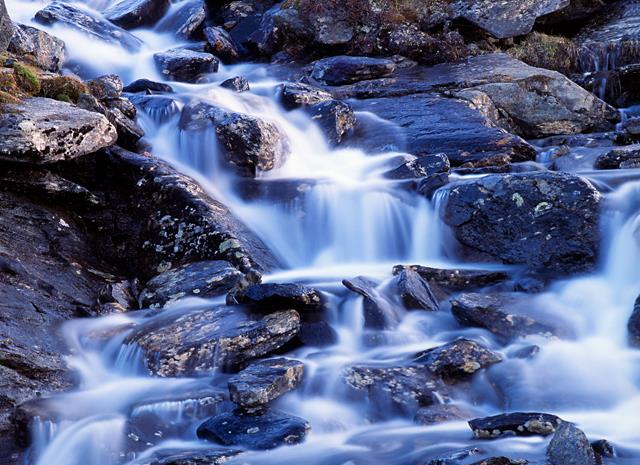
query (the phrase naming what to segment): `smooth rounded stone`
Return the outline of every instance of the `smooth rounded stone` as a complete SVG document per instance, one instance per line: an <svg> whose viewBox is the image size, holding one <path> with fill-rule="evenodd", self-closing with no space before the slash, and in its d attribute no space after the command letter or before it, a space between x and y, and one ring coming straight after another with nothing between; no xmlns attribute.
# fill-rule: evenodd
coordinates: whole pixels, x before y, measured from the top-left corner
<svg viewBox="0 0 640 465"><path fill-rule="evenodd" d="M171 4L169 0L121 0L110 5L103 13L104 17L113 23L126 29L132 29L145 26L149 27L155 25L165 14L169 9Z"/></svg>
<svg viewBox="0 0 640 465"><path fill-rule="evenodd" d="M253 415L240 411L223 413L211 418L199 426L197 430L198 437L228 446L240 446L253 450L263 450L275 448L284 445L293 445L303 442L311 425L304 419L276 410L270 410L260 415Z"/></svg>
<svg viewBox="0 0 640 465"><path fill-rule="evenodd" d="M311 77L315 80L331 86L343 85L360 81L386 77L391 75L395 72L396 65L392 60L376 58L348 56L336 56L319 60L313 63L313 67L311 73Z"/></svg>
<svg viewBox="0 0 640 465"><path fill-rule="evenodd" d="M219 58L225 63L234 63L241 57L237 46L232 38L226 30L220 27L206 27L204 30L204 35L207 42L205 49L208 52L213 54Z"/></svg>
<svg viewBox="0 0 640 465"><path fill-rule="evenodd" d="M48 71L55 72L59 71L64 63L66 58L64 41L46 32L30 26L20 24L16 24L14 28L14 33L8 46L8 51L14 54L31 58L40 67Z"/></svg>
<svg viewBox="0 0 640 465"><path fill-rule="evenodd" d="M544 314L531 306L531 302L526 295L514 293L496 293L492 294L464 293L450 300L452 314L462 326L483 327L503 340L507 341L520 337L531 335L566 337L570 335L562 323L552 316Z"/></svg>
<svg viewBox="0 0 640 465"><path fill-rule="evenodd" d="M197 52L186 49L171 49L164 52L154 53L154 60L161 73L167 78L171 80L192 83L196 82L201 75L218 72L219 60L214 56L208 53Z"/></svg>
<svg viewBox="0 0 640 465"><path fill-rule="evenodd" d="M35 14L35 20L42 24L48 25L61 24L108 43L115 43L130 51L137 51L142 47L142 42L137 38L125 30L97 16L93 16L86 11L61 1L56 0Z"/></svg>
<svg viewBox="0 0 640 465"><path fill-rule="evenodd" d="M424 407L418 410L414 418L414 422L421 425L429 426L449 422L466 420L472 416L471 412L461 407L454 404L435 404L428 407Z"/></svg>
<svg viewBox="0 0 640 465"><path fill-rule="evenodd" d="M633 347L640 348L640 296L638 296L635 301L632 313L629 319L627 324L628 336L629 344Z"/></svg>
<svg viewBox="0 0 640 465"><path fill-rule="evenodd" d="M221 465L244 451L226 448L202 449L200 448L192 451L176 450L168 450L164 449L128 463L131 465Z"/></svg>
<svg viewBox="0 0 640 465"><path fill-rule="evenodd" d="M464 19L478 27L485 30L498 39L504 39L527 34L532 30L537 18L561 10L569 5L569 0L518 0L506 2L495 2L491 0L457 0L452 6L454 17Z"/></svg>
<svg viewBox="0 0 640 465"><path fill-rule="evenodd" d="M304 364L296 360L281 358L275 358L255 362L227 380L231 400L243 408L250 409L265 405L297 387L301 383L304 372Z"/></svg>
<svg viewBox="0 0 640 465"><path fill-rule="evenodd" d="M103 115L81 109L65 102L44 98L30 98L19 104L6 104L0 116L0 159L5 160L40 164L67 160L91 153L114 144L117 138L116 130Z"/></svg>
<svg viewBox="0 0 640 465"><path fill-rule="evenodd" d="M203 37L203 31L206 19L206 10L204 0L188 0L181 3L175 11L171 11L160 21L156 27L157 32L173 32L179 39L186 40L201 40Z"/></svg>
<svg viewBox="0 0 640 465"><path fill-rule="evenodd" d="M104 75L93 79L86 82L87 85L92 94L99 100L114 99L118 98L122 95L123 89L123 83L120 77L114 74Z"/></svg>
<svg viewBox="0 0 640 465"><path fill-rule="evenodd" d="M338 145L348 133L355 127L356 119L353 109L349 104L338 100L329 100L305 107L305 112L310 115L312 120L317 123L331 145Z"/></svg>
<svg viewBox="0 0 640 465"><path fill-rule="evenodd" d="M431 200L432 200L436 192L440 189L448 184L450 180L449 173L439 173L437 174L431 175L423 178L419 180L416 187L416 191L421 195Z"/></svg>
<svg viewBox="0 0 640 465"><path fill-rule="evenodd" d="M263 312L267 312L286 309L292 309L297 310L302 313L313 312L324 310L327 302L325 297L319 290L295 283L263 283L261 284L252 284L231 294L229 299L232 303L246 305L253 309Z"/></svg>
<svg viewBox="0 0 640 465"><path fill-rule="evenodd" d="M619 149L613 150L601 155L596 159L594 167L600 170L624 168L623 164L631 162L640 163L640 149L636 148L632 149Z"/></svg>
<svg viewBox="0 0 640 465"><path fill-rule="evenodd" d="M397 285L399 294L402 301L406 308L410 310L420 310L435 311L439 310L439 304L437 299L431 290L428 283L415 271L410 268L404 268L397 276Z"/></svg>
<svg viewBox="0 0 640 465"><path fill-rule="evenodd" d="M4 0L0 0L0 52L6 51L13 36L14 32L14 26L8 14Z"/></svg>
<svg viewBox="0 0 640 465"><path fill-rule="evenodd" d="M399 322L399 315L393 303L377 290L378 283L366 277L360 276L355 278L347 280L343 280L342 283L347 289L362 296L364 300L363 302L364 312L364 327L372 329L389 329L395 327Z"/></svg>
<svg viewBox="0 0 640 465"><path fill-rule="evenodd" d="M554 435L547 448L547 457L549 465L596 465L597 463L594 451L589 442L584 432L579 429L573 424L566 422L562 422L557 428Z"/></svg>
<svg viewBox="0 0 640 465"><path fill-rule="evenodd" d="M180 121L180 128L189 131L203 130L209 127L214 127L217 140L221 147L226 161L243 177L255 177L258 172L271 170L283 166L290 152L289 140L276 124L257 117L245 114L231 112L204 102L195 101L184 107Z"/></svg>
<svg viewBox="0 0 640 465"><path fill-rule="evenodd" d="M139 298L139 304L141 308L156 308L163 307L185 297L212 297L224 295L236 286L243 279L243 274L226 261L215 260L190 263L163 273L148 281Z"/></svg>
<svg viewBox="0 0 640 465"><path fill-rule="evenodd" d="M257 320L250 317L243 312L224 306L196 310L176 317L157 318L147 325L143 325L125 340L126 345L136 344L143 350L145 362L150 373L164 377L191 376L210 373L214 368L233 370L251 360L268 354L281 347L298 334L300 327L300 316L293 310L274 313Z"/></svg>
<svg viewBox="0 0 640 465"><path fill-rule="evenodd" d="M333 345L337 343L339 339L338 333L336 331L328 322L322 320L315 322L302 321L301 328L298 338L305 346L325 347Z"/></svg>
<svg viewBox="0 0 640 465"><path fill-rule="evenodd" d="M419 354L413 363L423 364L428 367L431 372L445 380L446 382L453 383L467 379L479 370L488 368L492 365L502 361L502 356L473 341L462 338L453 342L427 350Z"/></svg>
<svg viewBox="0 0 640 465"><path fill-rule="evenodd" d="M596 460L600 461L604 458L615 458L617 455L616 448L613 443L605 439L602 439L591 442L591 446L594 451L596 455Z"/></svg>
<svg viewBox="0 0 640 465"><path fill-rule="evenodd" d="M470 420L468 423L474 434L477 439L494 439L505 436L530 436L534 435L547 436L555 432L564 423L562 419L554 415L542 413L518 412L514 412Z"/></svg>
<svg viewBox="0 0 640 465"><path fill-rule="evenodd" d="M230 78L224 81L220 85L221 87L229 89L239 93L249 91L250 89L249 83L245 77L239 76L235 76L237 77Z"/></svg>
<svg viewBox="0 0 640 465"><path fill-rule="evenodd" d="M421 178L443 173L449 173L450 169L450 163L448 157L443 154L432 154L420 156L406 162L391 171L384 173L384 178L397 180Z"/></svg>
<svg viewBox="0 0 640 465"><path fill-rule="evenodd" d="M123 92L134 93L143 92L148 94L152 94L156 92L165 93L174 93L173 89L169 84L161 83L147 79L139 79L132 82L123 88Z"/></svg>
<svg viewBox="0 0 640 465"><path fill-rule="evenodd" d="M291 110L302 107L314 105L323 102L328 101L333 99L332 95L328 92L324 90L305 83L297 82L287 82L282 85L280 93L282 103L286 110Z"/></svg>
<svg viewBox="0 0 640 465"><path fill-rule="evenodd" d="M492 457L479 461L473 463L470 465L527 465L528 461L524 459L513 459L503 456L496 457Z"/></svg>
<svg viewBox="0 0 640 465"><path fill-rule="evenodd" d="M343 377L346 384L359 391L365 392L371 404L378 406L380 411L386 407L399 409L403 412L414 414L420 407L424 407L439 403L439 397L446 387L435 377L429 368L423 365L410 365L406 366L387 367L373 366L352 366L343 370Z"/></svg>
<svg viewBox="0 0 640 465"><path fill-rule="evenodd" d="M593 269L598 256L600 238L599 217L602 196L587 179L565 173L535 172L531 173L486 176L472 181L457 183L448 188L446 200L441 211L441 216L446 225L452 228L453 234L462 247L464 254L506 263L526 265L529 269L560 273L574 273Z"/></svg>
<svg viewBox="0 0 640 465"><path fill-rule="evenodd" d="M107 107L111 109L117 109L123 113L126 117L131 119L135 119L137 115L137 110L135 106L128 98L124 97L120 97L113 99L108 99L106 102Z"/></svg>

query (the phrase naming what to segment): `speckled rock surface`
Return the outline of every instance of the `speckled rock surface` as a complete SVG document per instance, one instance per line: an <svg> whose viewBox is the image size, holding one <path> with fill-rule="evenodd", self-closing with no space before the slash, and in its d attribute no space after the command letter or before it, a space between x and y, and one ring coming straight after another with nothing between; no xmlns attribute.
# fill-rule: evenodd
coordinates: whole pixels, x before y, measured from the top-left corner
<svg viewBox="0 0 640 465"><path fill-rule="evenodd" d="M276 358L256 362L251 364L239 373L229 379L228 384L231 400L240 406L246 408L252 408L269 403L287 392L296 388L302 380L304 372L304 364L300 361L283 358Z"/></svg>

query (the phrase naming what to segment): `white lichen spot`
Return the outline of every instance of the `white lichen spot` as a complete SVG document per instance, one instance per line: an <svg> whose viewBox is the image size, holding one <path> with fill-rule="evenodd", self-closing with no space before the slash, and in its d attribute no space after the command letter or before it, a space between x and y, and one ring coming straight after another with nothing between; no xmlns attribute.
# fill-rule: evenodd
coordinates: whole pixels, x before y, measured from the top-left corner
<svg viewBox="0 0 640 465"><path fill-rule="evenodd" d="M514 193L512 196L512 199L515 203L517 207L521 207L524 203L524 200L522 196L518 193Z"/></svg>

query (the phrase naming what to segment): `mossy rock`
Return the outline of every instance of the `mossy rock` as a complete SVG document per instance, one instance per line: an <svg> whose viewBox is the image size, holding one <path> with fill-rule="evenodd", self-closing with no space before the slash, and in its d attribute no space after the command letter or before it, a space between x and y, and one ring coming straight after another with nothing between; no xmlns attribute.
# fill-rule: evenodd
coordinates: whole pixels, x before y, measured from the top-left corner
<svg viewBox="0 0 640 465"><path fill-rule="evenodd" d="M12 69L0 69L0 91L5 93L16 94L18 90L18 86L17 84L15 75Z"/></svg>
<svg viewBox="0 0 640 465"><path fill-rule="evenodd" d="M567 75L577 72L579 67L579 50L573 41L565 37L555 36L537 32L533 32L525 37L520 43L506 51L515 58L535 67L543 68L557 71Z"/></svg>
<svg viewBox="0 0 640 465"><path fill-rule="evenodd" d="M13 104L20 103L20 99L12 94L8 92L2 91L0 89L0 105L5 104Z"/></svg>
<svg viewBox="0 0 640 465"><path fill-rule="evenodd" d="M67 102L77 103L80 94L88 92L87 86L81 81L71 76L52 76L50 77L43 77L41 80L41 96Z"/></svg>
<svg viewBox="0 0 640 465"><path fill-rule="evenodd" d="M39 77L37 71L33 68L27 65L21 64L16 62L13 65L15 80L19 89L30 95L37 95L41 90Z"/></svg>

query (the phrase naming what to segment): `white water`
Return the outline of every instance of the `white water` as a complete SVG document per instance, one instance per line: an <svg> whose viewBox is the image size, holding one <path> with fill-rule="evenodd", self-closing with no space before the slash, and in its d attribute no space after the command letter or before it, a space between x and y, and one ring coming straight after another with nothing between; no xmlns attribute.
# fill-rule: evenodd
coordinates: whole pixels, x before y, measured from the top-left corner
<svg viewBox="0 0 640 465"><path fill-rule="evenodd" d="M178 131L177 117L157 112L139 113L154 153L191 175L249 225L281 259L286 268L264 278L271 282L304 281L328 293L336 305L329 318L339 337L336 345L325 349L301 348L292 355L305 362L305 384L276 402L277 407L310 420L313 430L304 444L263 452L249 452L229 463L276 464L386 464L423 463L427 458L469 446L481 447L484 452L542 462L546 440L539 438L516 438L480 444L471 440L470 430L463 421L430 427L415 427L409 418L393 417L380 406L352 399L340 378L343 367L356 363L395 363L420 351L466 334L505 354L509 352L481 330L459 328L448 313L405 312L395 307L401 321L396 329L380 334L375 345L363 327L362 299L346 292L339 281L361 274L381 280L380 291L396 263L416 263L434 266L473 266L454 262L445 255L447 233L441 226L434 207L426 199L400 192L380 176L400 154L372 154L353 149L331 150L314 124L298 112L285 113L275 100L277 80L270 77L267 65L243 65L222 68L207 85L174 84L177 110L194 97L276 122L291 140L292 156L283 168L263 175L261 181L299 183L298 194L288 201L245 201L234 188L233 176L221 167L212 134L205 132L196 137ZM552 412L577 423L592 439L607 438L636 460L640 455L640 371L640 353L626 346L626 322L640 289L638 229L640 222L640 183L627 183L608 196L603 227L605 240L602 264L597 273L553 284L548 292L535 297L536 303L568 324L576 337L566 340L534 338L516 344L537 343L543 349L533 360L508 359L474 378L472 396L457 392L456 403L470 406L479 416L518 409ZM207 410L187 395L226 387L224 374L212 373L210 378L192 379L149 378L139 366L139 350L121 345L132 325L140 324L143 316L135 313L68 323L64 333L73 353L68 363L80 373L79 390L50 399L50 408L64 418L36 422L37 439L27 462L39 465L110 465L140 459L162 450L194 450L210 446L195 439L195 429ZM105 45L58 26L51 31L65 40L73 62L83 64L84 77L115 72L127 82L137 78L161 79L152 62L152 53L177 45L172 37L149 31L135 32L145 45L140 52L131 54L116 46ZM141 438L127 428L127 420L150 415L169 425L170 434ZM26 23L44 3L10 0L7 5L14 19ZM237 74L248 76L253 92L239 95L218 87L218 82ZM204 302L192 299L169 310L178 314L196 308ZM371 411L386 418L382 421L370 422ZM94 337L121 328L110 337Z"/></svg>

